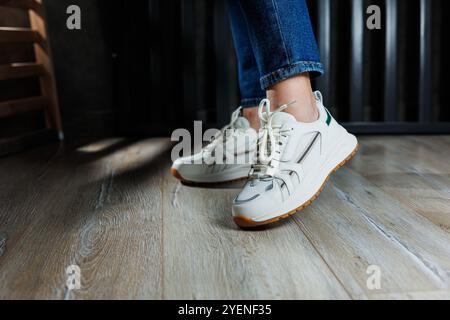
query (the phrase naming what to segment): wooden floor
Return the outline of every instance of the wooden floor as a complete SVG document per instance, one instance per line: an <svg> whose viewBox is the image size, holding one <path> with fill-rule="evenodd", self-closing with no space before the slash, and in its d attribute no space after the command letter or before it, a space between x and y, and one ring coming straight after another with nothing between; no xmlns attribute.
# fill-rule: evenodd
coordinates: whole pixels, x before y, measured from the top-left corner
<svg viewBox="0 0 450 320"><path fill-rule="evenodd" d="M170 145L166 139L153 139L136 142L113 139L73 148L50 146L0 159L0 299L111 299L385 299L450 298L450 136L418 137L361 137L361 151L349 164L334 175L318 199L310 206L295 216L268 228L254 231L239 231L230 217L231 203L241 184L237 183L206 189L183 186L169 175ZM81 272L81 289L69 291L66 286L66 267L77 264ZM369 265L380 270L380 290L367 285Z"/></svg>

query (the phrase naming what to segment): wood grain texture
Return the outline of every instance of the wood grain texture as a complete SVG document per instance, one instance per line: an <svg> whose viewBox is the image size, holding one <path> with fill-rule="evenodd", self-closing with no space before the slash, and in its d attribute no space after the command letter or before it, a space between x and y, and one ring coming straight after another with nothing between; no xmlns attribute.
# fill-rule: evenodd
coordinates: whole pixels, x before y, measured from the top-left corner
<svg viewBox="0 0 450 320"><path fill-rule="evenodd" d="M294 217L302 230L334 271L354 299L366 299L371 297L372 293L406 292L418 290L437 290L442 288L442 283L417 263L415 258L399 244L392 240L388 234L384 234L378 225L366 214L365 210L354 205L345 193L336 187L332 181L322 193L319 200L303 212ZM371 290L367 287L368 267L373 265L379 266L381 271L381 290Z"/></svg>
<svg viewBox="0 0 450 320"><path fill-rule="evenodd" d="M361 163L369 163L370 169L362 168L355 162L349 165L372 182L411 209L425 217L446 231L450 231L450 209L448 205L450 201L450 165L448 161L450 154L450 148L441 137L411 137L407 138L389 137L386 145L386 138L370 138L365 145L365 149L361 151ZM381 152L365 152L371 149L379 150Z"/></svg>
<svg viewBox="0 0 450 320"><path fill-rule="evenodd" d="M319 198L299 214L283 222L256 231L242 231L234 225L230 216L232 198L238 193L242 183L219 185L209 189L182 185L169 174L171 143L166 139L150 139L139 141L112 139L74 146L47 146L0 160L0 299L279 299L450 299L450 255L449 212L450 165L448 161L450 137L363 137L361 141L361 152L349 164L334 175ZM66 267L77 264L81 271L81 289L69 291L66 286ZM367 268L375 264L381 269L381 288L373 291L367 287Z"/></svg>
<svg viewBox="0 0 450 320"><path fill-rule="evenodd" d="M349 297L331 271L292 220L273 228L257 231L242 231L233 223L230 216L232 199L240 190L221 189L209 190L186 187L168 177L164 195L164 211L171 213L164 216L164 239L165 265L164 280L165 288L164 297L171 299L248 299L256 298L267 299L344 299Z"/></svg>
<svg viewBox="0 0 450 320"><path fill-rule="evenodd" d="M2 232L8 235L7 249L0 261L0 297L21 298L85 299L92 298L161 298L161 254L160 250L161 238L160 175L154 173L156 167L151 163L169 146L166 139L150 143L143 149L138 144L123 147L120 152L103 155L88 148L84 151L63 153L52 162L49 171L41 172L25 194L28 198L15 205L15 212L7 216L17 223L2 224ZM73 264L80 266L82 274L82 290L68 292L65 285L67 267ZM139 191L138 186L148 186ZM24 196L23 191L15 194ZM89 148L102 148L102 145Z"/></svg>
<svg viewBox="0 0 450 320"><path fill-rule="evenodd" d="M408 255L431 277L435 280L436 285L444 289L448 288L450 271L450 235L425 218L408 208L385 192L373 185L369 180L362 177L351 170L347 170L344 174L336 175L334 182L336 192L339 197L361 212L365 219L384 236L390 240L392 244L402 250Z"/></svg>

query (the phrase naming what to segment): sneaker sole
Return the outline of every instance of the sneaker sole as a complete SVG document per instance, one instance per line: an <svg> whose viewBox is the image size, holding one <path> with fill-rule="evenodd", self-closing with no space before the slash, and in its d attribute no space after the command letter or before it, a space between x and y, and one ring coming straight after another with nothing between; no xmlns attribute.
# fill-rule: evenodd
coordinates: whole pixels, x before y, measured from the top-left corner
<svg viewBox="0 0 450 320"><path fill-rule="evenodd" d="M171 168L170 170L171 174L183 184L185 185L192 186L210 186L221 185L223 184L244 181L248 179L248 177L243 177L231 180L216 182L197 182L191 181L184 179L181 175L175 168Z"/></svg>
<svg viewBox="0 0 450 320"><path fill-rule="evenodd" d="M282 220L291 216L297 213L302 210L318 197L323 190L331 175L337 171L348 162L355 156L359 149L359 143L349 156L336 166L330 173L326 178L317 192L310 199L300 206L293 210L287 213L268 220L262 221L257 222L245 217L241 216L237 216L233 218L234 222L241 228L253 228L262 226L266 225Z"/></svg>

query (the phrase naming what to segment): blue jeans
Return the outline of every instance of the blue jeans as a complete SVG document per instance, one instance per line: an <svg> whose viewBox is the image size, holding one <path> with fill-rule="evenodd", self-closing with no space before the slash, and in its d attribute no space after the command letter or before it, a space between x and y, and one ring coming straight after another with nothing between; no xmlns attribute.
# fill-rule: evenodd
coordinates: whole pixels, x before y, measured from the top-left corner
<svg viewBox="0 0 450 320"><path fill-rule="evenodd" d="M231 26L238 62L239 82L241 94L241 106L246 107L256 106L262 99L266 97L265 90L277 83L288 78L302 73L309 72L312 78L323 74L323 66L320 61L320 57L310 21L308 10L305 0L228 0Z"/></svg>

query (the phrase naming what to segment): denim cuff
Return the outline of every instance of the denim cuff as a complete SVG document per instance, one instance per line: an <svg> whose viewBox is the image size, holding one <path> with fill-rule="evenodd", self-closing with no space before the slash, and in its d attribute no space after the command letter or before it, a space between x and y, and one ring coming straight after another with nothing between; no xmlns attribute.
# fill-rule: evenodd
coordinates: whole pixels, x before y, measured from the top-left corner
<svg viewBox="0 0 450 320"><path fill-rule="evenodd" d="M300 61L302 62L293 63L286 66L264 76L260 80L262 89L265 90L277 83L286 79L302 73L309 72L312 79L318 77L324 73L324 68L321 62L305 61Z"/></svg>
<svg viewBox="0 0 450 320"><path fill-rule="evenodd" d="M248 98L242 99L240 104L242 108L247 108L254 107L258 106L261 101L262 100L266 98L265 95L264 97L252 98Z"/></svg>

